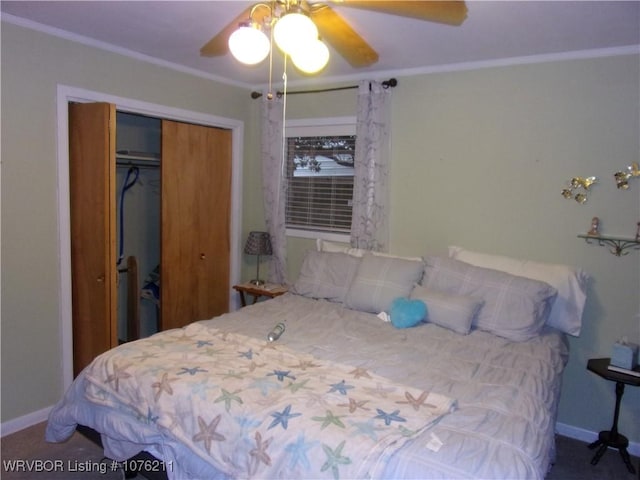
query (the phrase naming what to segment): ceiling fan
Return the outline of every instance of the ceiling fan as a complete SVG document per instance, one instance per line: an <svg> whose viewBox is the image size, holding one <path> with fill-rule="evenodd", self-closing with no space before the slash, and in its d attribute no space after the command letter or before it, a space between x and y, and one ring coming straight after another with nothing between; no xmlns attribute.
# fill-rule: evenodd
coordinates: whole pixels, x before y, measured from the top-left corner
<svg viewBox="0 0 640 480"><path fill-rule="evenodd" d="M246 9L200 49L201 56L212 57L226 55L229 51L229 38L242 26L248 27L261 31L269 31L273 28L277 31L276 24L291 13L301 13L309 18L318 30L316 36L327 42L354 68L361 68L375 64L378 60L378 54L328 3L383 13L456 26L460 25L466 19L467 9L464 1L412 0L408 1L380 0L323 0L319 1L303 0L280 0L254 4ZM328 61L328 49L326 55Z"/></svg>

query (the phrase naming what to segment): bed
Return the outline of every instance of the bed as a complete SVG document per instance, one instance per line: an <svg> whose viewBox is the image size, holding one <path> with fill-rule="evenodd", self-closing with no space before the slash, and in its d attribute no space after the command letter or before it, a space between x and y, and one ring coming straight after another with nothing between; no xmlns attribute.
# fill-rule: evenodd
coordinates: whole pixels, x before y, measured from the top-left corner
<svg viewBox="0 0 640 480"><path fill-rule="evenodd" d="M80 424L100 432L106 457L123 461L143 450L163 460L168 478L414 478L543 479L554 459L554 428L563 370L568 357L567 334L579 333L584 297L584 275L580 270L488 255L490 265L480 266L487 258L453 246L448 257L404 258L353 251L335 251L328 245L307 253L298 278L289 293L233 312L122 345L100 356L80 374L50 414L46 434L47 441L65 441ZM284 333L274 342L266 337L278 322L285 325Z"/></svg>

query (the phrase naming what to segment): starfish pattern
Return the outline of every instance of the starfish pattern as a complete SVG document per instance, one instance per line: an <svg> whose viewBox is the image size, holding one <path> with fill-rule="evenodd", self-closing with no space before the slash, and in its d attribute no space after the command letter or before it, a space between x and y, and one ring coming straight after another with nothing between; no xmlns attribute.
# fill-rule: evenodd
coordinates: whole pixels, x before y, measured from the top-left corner
<svg viewBox="0 0 640 480"><path fill-rule="evenodd" d="M430 406L424 403L427 398L429 393L429 392L424 391L416 398L409 392L405 390L405 397L408 401L396 401L396 403L401 404L410 404L417 412L421 406Z"/></svg>
<svg viewBox="0 0 640 480"><path fill-rule="evenodd" d="M403 437L410 437L414 435L419 431L417 430L412 430L408 429L402 425L399 425L398 428L400 432Z"/></svg>
<svg viewBox="0 0 640 480"><path fill-rule="evenodd" d="M291 413L291 403L284 408L283 412L277 412L270 414L274 419L269 426L268 429L274 428L280 423L285 431L288 427L288 423L289 419L303 415L300 413Z"/></svg>
<svg viewBox="0 0 640 480"><path fill-rule="evenodd" d="M162 377L161 380L152 384L152 388L157 388L158 390L155 395L154 399L157 402L163 391L171 395L173 394L173 390L171 387L170 382L177 380L176 378L170 379L168 377L168 372L165 372Z"/></svg>
<svg viewBox="0 0 640 480"><path fill-rule="evenodd" d="M117 393L119 390L119 384L120 380L123 380L131 377L131 375L125 371L125 370L131 366L128 364L120 368L115 362L114 365L113 374L107 376L105 383L109 383L114 382L114 386Z"/></svg>
<svg viewBox="0 0 640 480"><path fill-rule="evenodd" d="M211 443L213 441L223 441L227 439L224 436L216 432L219 423L222 415L218 414L207 426L207 422L198 415L197 419L200 430L197 434L193 436L193 441L198 442L203 441L207 453L210 453Z"/></svg>
<svg viewBox="0 0 640 480"><path fill-rule="evenodd" d="M374 418L379 419L383 419L386 426L390 425L392 421L402 422L406 422L405 418L399 416L400 410L396 410L391 413L387 413L381 409L377 408L378 415Z"/></svg>
<svg viewBox="0 0 640 480"><path fill-rule="evenodd" d="M267 450L272 439L271 438L267 440L263 441L260 432L256 432L255 437L256 447L250 450L249 454L252 458L251 464L250 471L252 477L256 472L260 463L261 462L268 466L271 466L271 459L266 450Z"/></svg>
<svg viewBox="0 0 640 480"><path fill-rule="evenodd" d="M141 362L143 362L148 359L155 358L157 358L158 353L153 353L146 351L135 357L132 358Z"/></svg>
<svg viewBox="0 0 640 480"><path fill-rule="evenodd" d="M308 471L311 467L309 460L306 453L319 442L305 442L304 433L300 433L297 439L294 443L286 444L285 451L290 454L289 468L291 469L295 468L300 463L304 469Z"/></svg>
<svg viewBox="0 0 640 480"><path fill-rule="evenodd" d="M268 378L258 378L249 385L249 388L256 388L260 389L263 396L269 395L269 390L276 390L282 388L279 384L273 381Z"/></svg>
<svg viewBox="0 0 640 480"><path fill-rule="evenodd" d="M374 419L370 419L365 422L350 422L352 426L356 431L351 433L351 435L365 435L372 439L372 440L377 441L377 436L376 432L379 431L385 430L385 427L375 426Z"/></svg>
<svg viewBox="0 0 640 480"><path fill-rule="evenodd" d="M222 377L227 379L229 378L242 379L244 378L244 374L240 372L236 372L233 370L228 370L226 374L221 374Z"/></svg>
<svg viewBox="0 0 640 480"><path fill-rule="evenodd" d="M246 416L239 416L233 418L240 427L243 434L243 438L249 430L252 430L258 427L262 422L258 420L255 420L250 417Z"/></svg>
<svg viewBox="0 0 640 480"><path fill-rule="evenodd" d="M296 382L290 382L287 388L291 390L292 393L296 393L299 390L305 388L312 388L310 387L306 387L306 385L309 381L309 379L304 379L306 380L300 382L294 383Z"/></svg>
<svg viewBox="0 0 640 480"><path fill-rule="evenodd" d="M208 391L217 389L218 385L211 382L210 378L205 376L201 376L201 381L192 384L191 391L192 395L198 395L202 400L207 399Z"/></svg>
<svg viewBox="0 0 640 480"><path fill-rule="evenodd" d="M365 377L370 379L372 378L366 369L362 368L363 367L359 367L349 372L355 379L360 379L358 378Z"/></svg>
<svg viewBox="0 0 640 480"><path fill-rule="evenodd" d="M376 388L365 387L364 390L368 393L375 396L386 399L389 393L395 392L395 387L385 387L381 384L377 382Z"/></svg>
<svg viewBox="0 0 640 480"><path fill-rule="evenodd" d="M256 362L252 360L248 367L249 371L250 372L254 372L256 368L260 368L265 366L266 364L267 363L257 364Z"/></svg>
<svg viewBox="0 0 640 480"><path fill-rule="evenodd" d="M277 369L272 371L274 372L272 373L267 374L267 376L276 376L278 380L282 382L283 381L285 377L295 381L296 377L292 375L290 375L290 371L278 370Z"/></svg>
<svg viewBox="0 0 640 480"><path fill-rule="evenodd" d="M331 384L331 388L328 393L336 392L336 391L343 395L347 395L347 389L351 389L355 388L351 385L346 384L345 380L340 381L342 382Z"/></svg>
<svg viewBox="0 0 640 480"><path fill-rule="evenodd" d="M326 410L326 417L320 417L316 416L312 417L312 420L322 422L321 430L332 424L333 424L341 428L345 428L345 426L340 419L343 416L335 416L330 410Z"/></svg>
<svg viewBox="0 0 640 480"><path fill-rule="evenodd" d="M231 402L234 401L238 402L239 404L243 404L242 399L236 395L241 390L236 390L235 392L231 393L221 387L222 395L214 400L214 404L219 402L224 401L226 411L229 412L231 407Z"/></svg>
<svg viewBox="0 0 640 480"><path fill-rule="evenodd" d="M199 353L209 356L215 356L222 352L224 352L224 349L220 348L221 349L207 348L202 352Z"/></svg>
<svg viewBox="0 0 640 480"><path fill-rule="evenodd" d="M192 376L196 375L198 373L204 373L208 372L208 370L202 369L198 366L190 368L188 367L181 367L181 371L176 374L179 375L187 374L187 373Z"/></svg>
<svg viewBox="0 0 640 480"><path fill-rule="evenodd" d="M186 331L183 330L182 334L180 336L176 337L175 337L177 341L179 341L187 343L191 343L195 335L188 335L187 336Z"/></svg>
<svg viewBox="0 0 640 480"><path fill-rule="evenodd" d="M242 352L238 352L240 357L244 357L250 360L254 359L253 358L253 353L252 349L247 350L249 351Z"/></svg>
<svg viewBox="0 0 640 480"><path fill-rule="evenodd" d="M202 340L198 340L196 343L196 347L199 348L201 348L205 346L213 346L213 343L210 341Z"/></svg>
<svg viewBox="0 0 640 480"><path fill-rule="evenodd" d="M358 401L352 398L349 398L349 403L345 403L339 404L336 406L344 407L348 407L349 411L349 413L354 413L356 410L361 409L369 411L371 409L364 407L365 404L369 402L369 400L362 400Z"/></svg>
<svg viewBox="0 0 640 480"><path fill-rule="evenodd" d="M327 445L323 443L322 447L324 451L327 456L327 460L321 468L322 473L328 469L331 469L334 479L338 480L340 478L339 473L339 466L351 464L351 459L342 455L342 450L345 444L344 440L333 450Z"/></svg>
<svg viewBox="0 0 640 480"><path fill-rule="evenodd" d="M298 369L305 371L309 368L316 368L322 366L311 361L307 360L300 360L298 364L299 365L294 365L289 368L293 368Z"/></svg>

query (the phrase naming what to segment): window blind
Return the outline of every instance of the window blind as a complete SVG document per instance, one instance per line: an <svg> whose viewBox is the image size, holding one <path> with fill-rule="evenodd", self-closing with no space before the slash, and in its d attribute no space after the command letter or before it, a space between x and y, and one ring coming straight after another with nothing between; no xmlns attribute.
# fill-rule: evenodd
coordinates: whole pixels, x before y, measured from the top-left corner
<svg viewBox="0 0 640 480"><path fill-rule="evenodd" d="M354 172L353 163L355 144L355 136L324 136L320 137L293 137L287 139L287 182L286 223L289 228L326 231L341 233L348 233L351 227Z"/></svg>

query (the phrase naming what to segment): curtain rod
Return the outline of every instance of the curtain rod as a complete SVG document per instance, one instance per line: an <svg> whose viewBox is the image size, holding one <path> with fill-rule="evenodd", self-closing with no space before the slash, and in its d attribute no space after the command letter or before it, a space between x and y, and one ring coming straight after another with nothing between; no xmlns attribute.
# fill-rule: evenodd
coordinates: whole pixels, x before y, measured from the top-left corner
<svg viewBox="0 0 640 480"><path fill-rule="evenodd" d="M358 88L358 85L347 86L322 89L299 91L287 91L287 95L305 94L312 93L319 93L335 91L343 90L354 89ZM392 78L381 83L384 89L397 86L398 82L396 78ZM261 92L253 91L251 94L251 98L254 99L260 98L263 94ZM285 94L281 91L277 91L276 94L279 99Z"/></svg>

